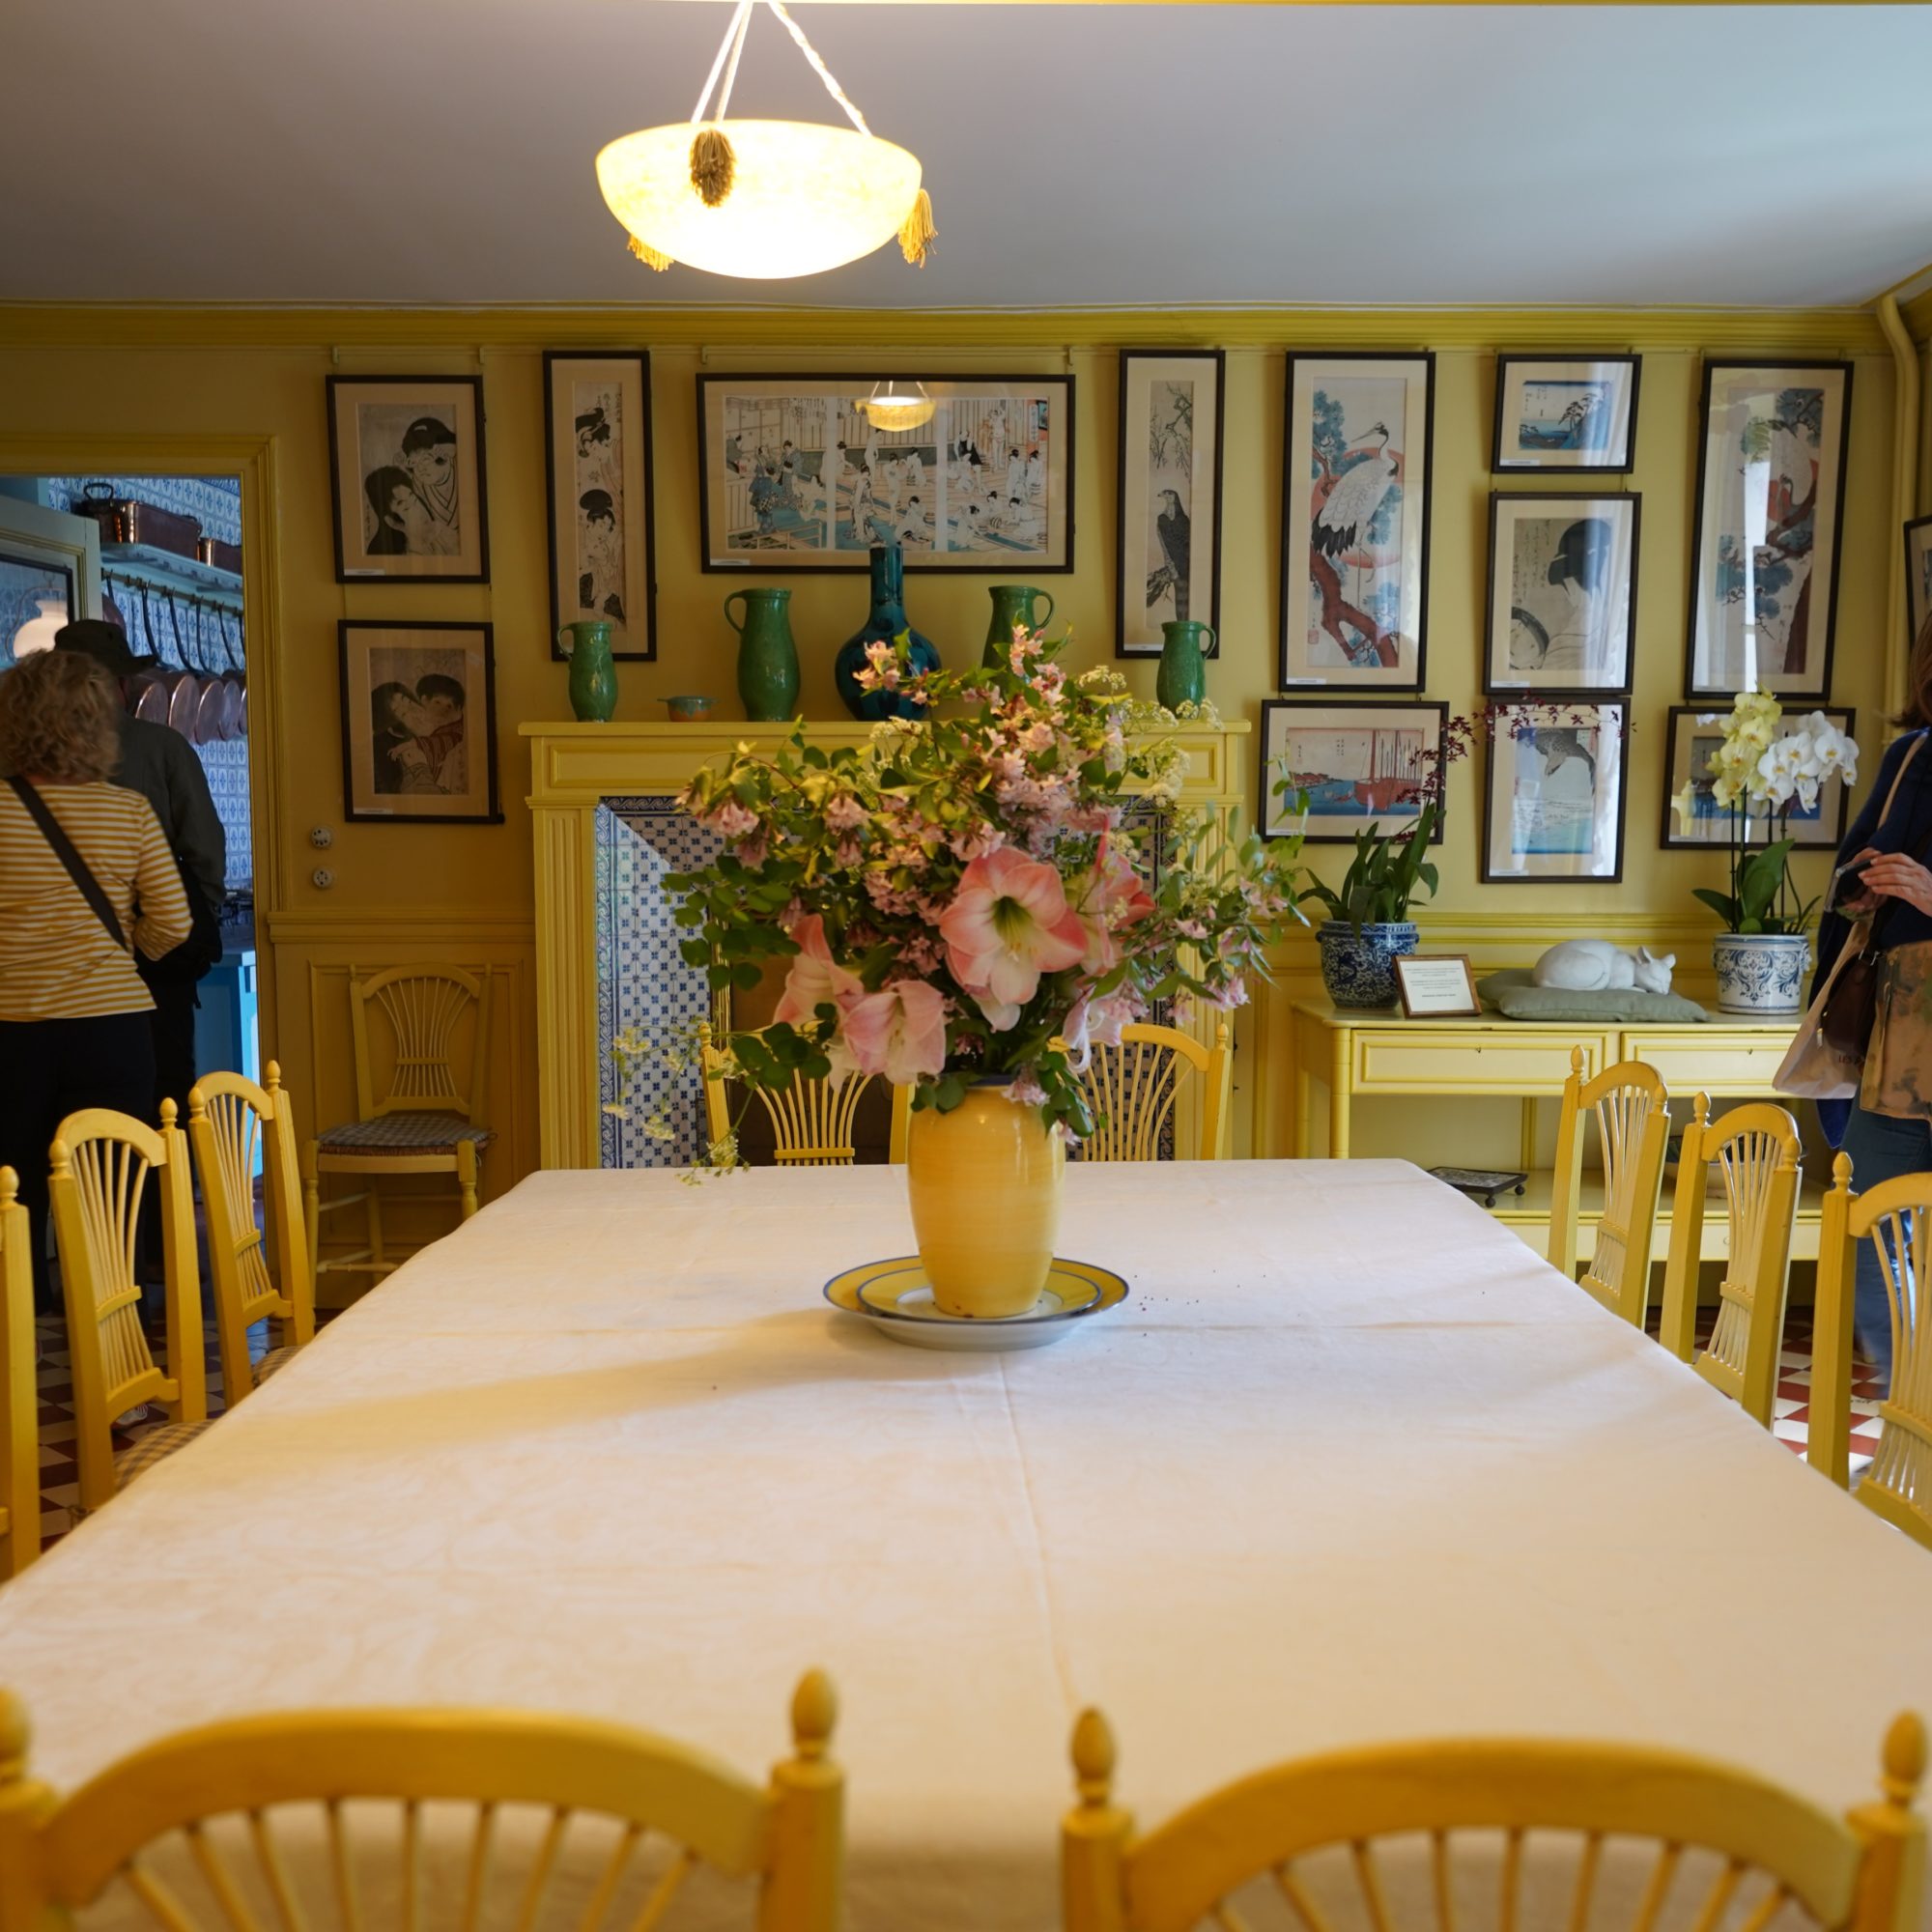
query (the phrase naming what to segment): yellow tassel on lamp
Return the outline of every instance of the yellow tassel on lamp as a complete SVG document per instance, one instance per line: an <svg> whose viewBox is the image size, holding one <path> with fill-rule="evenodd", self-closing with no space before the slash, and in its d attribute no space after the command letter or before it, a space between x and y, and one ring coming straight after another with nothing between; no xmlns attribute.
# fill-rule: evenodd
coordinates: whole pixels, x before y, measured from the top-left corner
<svg viewBox="0 0 1932 1932"><path fill-rule="evenodd" d="M666 271L672 264L672 258L651 247L634 236L629 239L628 245L630 252L649 269L659 272Z"/></svg>
<svg viewBox="0 0 1932 1932"><path fill-rule="evenodd" d="M899 231L898 238L904 258L910 264L923 268L931 252L938 232L934 223L932 206L928 193L923 186L916 195L912 208Z"/></svg>
<svg viewBox="0 0 1932 1932"><path fill-rule="evenodd" d="M707 208L717 208L724 202L732 188L735 167L735 155L728 137L716 127L700 130L692 143L690 168L692 184Z"/></svg>

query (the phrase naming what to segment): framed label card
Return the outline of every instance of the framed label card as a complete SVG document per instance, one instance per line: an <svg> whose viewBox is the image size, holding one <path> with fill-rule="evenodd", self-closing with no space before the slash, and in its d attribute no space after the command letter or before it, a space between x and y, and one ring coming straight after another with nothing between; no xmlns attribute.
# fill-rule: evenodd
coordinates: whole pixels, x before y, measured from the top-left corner
<svg viewBox="0 0 1932 1932"><path fill-rule="evenodd" d="M1661 846L1672 849L1729 845L1732 814L1713 798L1710 759L1724 741L1726 715L1707 714L1692 705L1670 708ZM1795 798L1774 837L1790 837L1799 845L1835 849L1842 843L1848 819L1849 789L1840 783L1821 787L1818 801L1807 808ZM1822 715L1847 736L1855 735L1856 712L1846 708L1826 708ZM1781 738L1805 726L1805 717L1787 713L1775 729ZM1676 808L1687 784L1690 788L1689 816ZM1762 815L1752 821L1761 831Z"/></svg>
<svg viewBox="0 0 1932 1932"><path fill-rule="evenodd" d="M1305 838L1309 843L1350 843L1372 823L1390 833L1417 819L1440 763L1449 705L1432 701L1383 704L1299 699L1268 699L1263 705L1260 810L1256 821L1265 838L1291 835L1303 823L1293 806L1296 789L1308 794ZM1284 776L1290 781L1289 796L1277 796L1275 786ZM1438 817L1430 843L1440 844L1444 831Z"/></svg>
<svg viewBox="0 0 1932 1932"><path fill-rule="evenodd" d="M1623 805L1628 750L1626 702L1524 703L1503 712L1496 722L1487 763L1483 883L1552 881L1615 883L1621 879L1623 859Z"/></svg>
<svg viewBox="0 0 1932 1932"><path fill-rule="evenodd" d="M493 627L488 623L434 622L389 624L345 620L339 623L345 815L350 821L501 823L496 767Z"/></svg>
<svg viewBox="0 0 1932 1932"><path fill-rule="evenodd" d="M1627 693L1632 687L1640 497L1634 495L1604 496L1491 494L1489 587L1484 689L1491 695L1528 691L1598 691Z"/></svg>
<svg viewBox="0 0 1932 1932"><path fill-rule="evenodd" d="M1288 355L1283 526L1280 686L1321 685L1393 692L1422 690L1424 680L1434 359L1430 354L1378 353L1350 355Z"/></svg>
<svg viewBox="0 0 1932 1932"><path fill-rule="evenodd" d="M1397 955L1392 959L1404 1017L1479 1016L1482 1010L1468 955Z"/></svg>
<svg viewBox="0 0 1932 1932"><path fill-rule="evenodd" d="M1169 353L1127 350L1120 355L1119 565L1117 656L1159 655L1165 621L1194 619L1219 629L1218 589L1220 569L1224 354L1219 351Z"/></svg>
<svg viewBox="0 0 1932 1932"><path fill-rule="evenodd" d="M572 621L600 620L611 623L612 656L632 660L655 659L653 492L648 355L640 352L551 352L544 355L546 460L552 576L552 656L563 660L555 633Z"/></svg>
<svg viewBox="0 0 1932 1932"><path fill-rule="evenodd" d="M481 377L330 377L327 380L337 582L428 580L449 582L487 582L490 577Z"/></svg>
<svg viewBox="0 0 1932 1932"><path fill-rule="evenodd" d="M697 386L702 568L714 572L751 568L865 572L874 544L899 543L908 568L990 573L1065 573L1072 570L1072 377L917 377L882 370L848 376L698 376ZM937 408L928 422L901 430L877 430L857 408L876 381L922 384Z"/></svg>
<svg viewBox="0 0 1932 1932"><path fill-rule="evenodd" d="M1853 369L1848 361L1796 361L1774 366L1714 359L1705 364L1685 696L1729 699L1741 691L1763 688L1785 699L1823 699L1829 694L1845 477L1845 447Z"/></svg>
<svg viewBox="0 0 1932 1932"><path fill-rule="evenodd" d="M1633 470L1640 358L1634 354L1565 359L1498 355L1497 363L1492 470L1585 470L1627 473Z"/></svg>

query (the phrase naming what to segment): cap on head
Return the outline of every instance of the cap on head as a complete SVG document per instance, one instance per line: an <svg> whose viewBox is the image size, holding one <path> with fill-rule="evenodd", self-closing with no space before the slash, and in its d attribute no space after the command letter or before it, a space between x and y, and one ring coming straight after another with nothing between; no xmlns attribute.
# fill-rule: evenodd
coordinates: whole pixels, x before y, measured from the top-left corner
<svg viewBox="0 0 1932 1932"><path fill-rule="evenodd" d="M63 626L55 635L54 647L58 650L77 651L93 658L114 676L127 676L156 664L154 656L138 657L130 651L125 632L117 626L100 619L80 619Z"/></svg>

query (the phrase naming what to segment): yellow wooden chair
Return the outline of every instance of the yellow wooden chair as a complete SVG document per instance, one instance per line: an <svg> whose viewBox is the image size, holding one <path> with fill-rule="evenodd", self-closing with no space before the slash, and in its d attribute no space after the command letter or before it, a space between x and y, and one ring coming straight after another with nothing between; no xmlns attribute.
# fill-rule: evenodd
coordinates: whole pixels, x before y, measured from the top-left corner
<svg viewBox="0 0 1932 1932"><path fill-rule="evenodd" d="M1657 1847L1642 1903L1632 1916L1638 1932L1650 1932L1687 1850L1719 1855L1694 1923L1706 1932L1739 1913L1747 1932L1760 1932L1788 1902L1825 1932L1918 1932L1923 1881L1923 1824L1912 1805L1925 1766L1925 1730L1917 1716L1900 1716L1885 1738L1880 1798L1837 1817L1747 1772L1684 1753L1623 1745L1518 1740L1425 1742L1345 1750L1278 1765L1219 1789L1144 1836L1111 1798L1115 1746L1103 1718L1091 1709L1078 1719L1072 1741L1079 1803L1062 1824L1064 1932L1182 1932L1209 1918L1229 1932L1246 1923L1230 1897L1257 1880L1270 1885L1300 1926L1321 1932L1330 1923L1295 1865L1309 1855L1345 1848L1367 1924L1383 1932L1403 1923L1452 1932L1463 1846L1480 1859L1502 1837L1497 1925L1522 1923L1524 1834L1535 1832L1539 1850L1574 1842L1567 1923L1605 1932L1619 1922L1598 1906L1605 1839L1648 1841ZM1376 1840L1428 1835L1428 1905L1406 1919L1392 1912Z"/></svg>
<svg viewBox="0 0 1932 1932"><path fill-rule="evenodd" d="M99 1508L138 1474L208 1427L204 1333L187 1146L171 1100L162 1100L159 1132L128 1115L99 1109L79 1111L61 1121L51 1151L50 1202L65 1299L76 1410L79 1502L83 1512ZM155 1364L145 1334L135 1266L142 1195L151 1180L159 1189L168 1374ZM165 1406L171 1422L144 1434L116 1462L111 1434L115 1417L150 1401Z"/></svg>
<svg viewBox="0 0 1932 1932"><path fill-rule="evenodd" d="M1122 1027L1121 1047L1094 1047L1082 1084L1095 1119L1095 1131L1080 1144L1079 1158L1091 1161L1145 1161L1158 1158L1162 1135L1171 1122L1184 1082L1191 1074L1201 1077L1199 1140L1194 1159L1222 1159L1232 1078L1231 1035L1226 1020L1218 1023L1212 1049L1173 1027L1135 1023Z"/></svg>
<svg viewBox="0 0 1932 1932"><path fill-rule="evenodd" d="M231 1408L314 1337L314 1278L298 1170L297 1140L289 1096L281 1085L279 1064L270 1061L264 1089L230 1071L206 1074L190 1091L188 1133L204 1205L225 1403ZM249 1361L248 1328L264 1319L276 1321L279 1341L257 1364ZM258 1154L263 1166L267 1233L256 1223L252 1177Z"/></svg>
<svg viewBox="0 0 1932 1932"><path fill-rule="evenodd" d="M19 1574L41 1553L41 1520L37 1378L28 1210L17 1199L18 1177L13 1168L0 1165L0 1580Z"/></svg>
<svg viewBox="0 0 1932 1932"><path fill-rule="evenodd" d="M1708 1096L1699 1093L1682 1138L1664 1284L1661 1341L1766 1429L1772 1427L1800 1180L1801 1140L1797 1122L1785 1109L1769 1103L1743 1104L1710 1122ZM1727 1263L1715 1327L1707 1350L1694 1349L1700 1255L1711 1168L1721 1176L1727 1210Z"/></svg>
<svg viewBox="0 0 1932 1932"><path fill-rule="evenodd" d="M1641 1328L1647 1316L1651 1269L1651 1252L1669 1122L1667 1090L1657 1072L1642 1062L1620 1062L1585 1082L1582 1049L1573 1047L1570 1073L1563 1092L1551 1206L1549 1262L1568 1276L1576 1279L1585 1121L1594 1112L1601 1131L1604 1197L1593 1257L1580 1284L1607 1308Z"/></svg>
<svg viewBox="0 0 1932 1932"><path fill-rule="evenodd" d="M858 1157L853 1129L857 1107L875 1076L855 1075L842 1079L795 1078L790 1088L780 1092L752 1088L773 1127L775 1163L783 1167L853 1165ZM700 1029L700 1054L705 1092L707 1133L714 1146L731 1133L725 1055L714 1045L708 1024ZM905 1164L912 1089L894 1087L888 1161L895 1166Z"/></svg>
<svg viewBox="0 0 1932 1932"><path fill-rule="evenodd" d="M1924 1325L1932 1317L1932 1291L1926 1276L1928 1239L1932 1239L1932 1172L1898 1177L1854 1196L1851 1157L1841 1152L1833 1160L1833 1182L1823 1203L1814 1317L1814 1349L1807 1428L1807 1461L1842 1487L1848 1487L1855 1261L1858 1241L1869 1238L1880 1260L1889 1303L1892 1353L1890 1388L1879 1410L1881 1428L1876 1455L1854 1493L1868 1509L1932 1548L1932 1338Z"/></svg>
<svg viewBox="0 0 1932 1932"><path fill-rule="evenodd" d="M110 1895L173 1932L238 1932L269 1922L303 1932L354 1932L361 1924L419 1926L425 1908L461 1905L461 1927L573 1922L581 1932L653 1932L695 1867L756 1884L759 1932L838 1932L841 1885L843 1776L828 1752L836 1706L829 1680L810 1671L792 1699L793 1751L761 1787L717 1760L662 1736L595 1720L500 1710L353 1710L267 1716L211 1724L152 1743L63 1797L27 1776L27 1722L18 1700L0 1692L0 1927L71 1928L78 1915ZM424 1852L423 1805L464 1844L460 1885ZM576 1898L577 1863L558 1852L593 1833L598 1872L587 1900ZM545 1829L527 1847L498 1817L528 1806ZM648 1885L642 1911L612 1918L613 1900ZM316 1823L312 1872L295 1834L306 1812Z"/></svg>
<svg viewBox="0 0 1932 1932"><path fill-rule="evenodd" d="M317 1273L344 1272L384 1276L401 1264L385 1248L377 1176L443 1173L455 1177L462 1219L477 1211L479 1163L496 1132L478 1122L487 1078L492 980L440 964L415 964L350 978L350 994L358 1120L327 1129L307 1144L302 1174L308 1243ZM364 1208L366 1248L321 1260L321 1216L358 1205ZM394 1054L386 1091L378 1095L370 1032L380 1024ZM455 1061L458 1035L473 1009L473 1046L466 1081L459 1084ZM321 1175L355 1174L367 1183L360 1191L321 1199Z"/></svg>

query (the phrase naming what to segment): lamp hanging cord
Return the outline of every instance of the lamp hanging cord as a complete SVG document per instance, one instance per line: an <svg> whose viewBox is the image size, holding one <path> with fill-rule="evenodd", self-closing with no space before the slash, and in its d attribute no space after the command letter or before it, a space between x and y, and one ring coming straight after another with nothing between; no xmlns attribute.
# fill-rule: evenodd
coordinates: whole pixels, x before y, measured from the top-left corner
<svg viewBox="0 0 1932 1932"><path fill-rule="evenodd" d="M700 127L693 139L690 160L690 179L706 207L720 207L731 192L735 172L735 153L721 126ZM714 123L725 118L751 19L754 0L738 0L732 19L692 118L694 128L702 121L722 69L723 78Z"/></svg>

